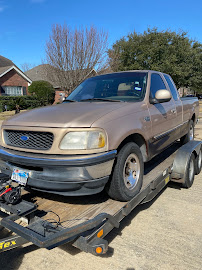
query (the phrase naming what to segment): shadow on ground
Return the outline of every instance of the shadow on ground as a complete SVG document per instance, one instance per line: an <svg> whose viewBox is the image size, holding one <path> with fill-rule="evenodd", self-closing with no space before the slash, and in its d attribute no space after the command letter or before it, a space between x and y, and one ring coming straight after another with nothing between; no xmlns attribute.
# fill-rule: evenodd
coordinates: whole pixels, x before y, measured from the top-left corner
<svg viewBox="0 0 202 270"><path fill-rule="evenodd" d="M5 270L15 270L19 269L25 255L29 253L38 249L38 247L34 245L30 245L30 246L16 248L16 249L8 251L5 252L0 254L0 269Z"/></svg>

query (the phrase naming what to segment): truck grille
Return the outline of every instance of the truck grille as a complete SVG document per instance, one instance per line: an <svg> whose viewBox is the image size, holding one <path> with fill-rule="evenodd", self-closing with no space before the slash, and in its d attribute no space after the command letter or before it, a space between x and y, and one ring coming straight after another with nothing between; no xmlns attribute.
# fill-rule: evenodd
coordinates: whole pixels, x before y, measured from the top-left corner
<svg viewBox="0 0 202 270"><path fill-rule="evenodd" d="M54 138L53 134L49 132L44 132L26 131L6 130L4 130L4 138L5 142L7 145L16 147L23 148L38 150L47 150L51 148L53 142L53 138Z"/></svg>

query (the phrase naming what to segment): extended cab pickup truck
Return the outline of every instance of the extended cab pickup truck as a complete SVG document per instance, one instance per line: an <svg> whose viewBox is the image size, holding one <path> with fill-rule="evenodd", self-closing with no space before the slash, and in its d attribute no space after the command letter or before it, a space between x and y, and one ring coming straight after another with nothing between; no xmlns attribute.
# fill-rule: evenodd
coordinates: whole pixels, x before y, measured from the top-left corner
<svg viewBox="0 0 202 270"><path fill-rule="evenodd" d="M190 98L180 99L175 84L169 75L153 71L128 71L103 75L90 78L81 83L68 97L63 104L41 108L18 114L3 123L1 131L0 166L1 171L17 181L33 189L69 196L78 195L86 195L98 193L105 188L109 195L114 199L124 201L130 200L140 191L143 180L144 164L180 138L182 144L194 139L194 128L199 112L198 98Z"/></svg>

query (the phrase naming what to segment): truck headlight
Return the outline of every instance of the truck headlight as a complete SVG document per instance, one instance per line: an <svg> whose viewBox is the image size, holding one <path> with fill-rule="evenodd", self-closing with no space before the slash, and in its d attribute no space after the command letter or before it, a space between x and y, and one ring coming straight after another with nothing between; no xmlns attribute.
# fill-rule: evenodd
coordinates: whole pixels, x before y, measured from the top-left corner
<svg viewBox="0 0 202 270"><path fill-rule="evenodd" d="M68 132L63 138L60 144L60 149L65 150L73 149L74 150L78 150L97 149L102 148L105 146L106 142L106 137L104 133L105 132L99 131L70 131L72 132Z"/></svg>

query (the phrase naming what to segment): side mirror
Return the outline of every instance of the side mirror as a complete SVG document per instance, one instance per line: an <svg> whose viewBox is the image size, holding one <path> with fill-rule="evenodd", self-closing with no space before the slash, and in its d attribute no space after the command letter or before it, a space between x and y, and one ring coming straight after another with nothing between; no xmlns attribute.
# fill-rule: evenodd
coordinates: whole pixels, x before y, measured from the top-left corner
<svg viewBox="0 0 202 270"><path fill-rule="evenodd" d="M172 96L170 92L171 91L169 91L165 89L160 89L162 90L158 90L155 95L155 99L160 103L167 102L171 100Z"/></svg>

